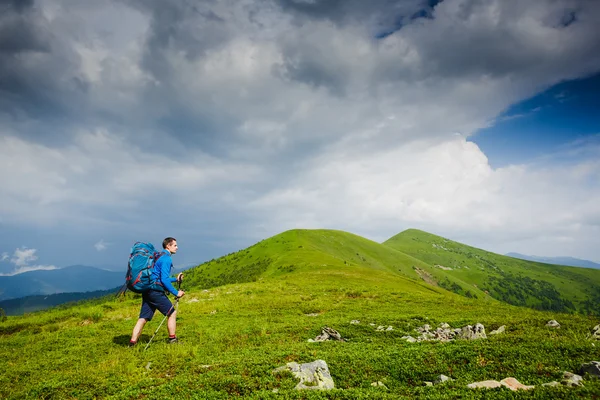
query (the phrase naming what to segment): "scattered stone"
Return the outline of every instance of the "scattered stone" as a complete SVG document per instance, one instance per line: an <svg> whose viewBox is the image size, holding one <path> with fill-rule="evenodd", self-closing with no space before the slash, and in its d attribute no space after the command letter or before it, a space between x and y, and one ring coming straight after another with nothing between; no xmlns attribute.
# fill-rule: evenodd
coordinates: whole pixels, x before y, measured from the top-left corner
<svg viewBox="0 0 600 400"><path fill-rule="evenodd" d="M550 382L542 384L542 386L548 387L552 387L561 386L561 384L560 383L556 381L551 381L553 382Z"/></svg>
<svg viewBox="0 0 600 400"><path fill-rule="evenodd" d="M448 381L452 381L453 379L449 377L442 374L438 375L432 384L437 385Z"/></svg>
<svg viewBox="0 0 600 400"><path fill-rule="evenodd" d="M485 329L483 325L478 323L474 326L468 325L462 328L459 338L463 339L472 340L482 339L486 339Z"/></svg>
<svg viewBox="0 0 600 400"><path fill-rule="evenodd" d="M581 376L585 376L585 374L589 374L592 377L597 379L600 378L600 362L596 361L591 361L590 363L586 363L582 364L580 368L579 373Z"/></svg>
<svg viewBox="0 0 600 400"><path fill-rule="evenodd" d="M360 322L359 320L353 320L349 323L357 325L361 323Z"/></svg>
<svg viewBox="0 0 600 400"><path fill-rule="evenodd" d="M465 327L453 329L447 323L442 323L439 327L432 331L430 325L426 324L421 327L415 328L416 333L417 331L421 335L417 337L417 341L435 341L433 340L444 342L452 341L456 339L464 339L473 340L482 338L486 339L485 328L482 324L478 323L473 327L469 325Z"/></svg>
<svg viewBox="0 0 600 400"><path fill-rule="evenodd" d="M388 389L386 385L380 381L376 381L378 382L373 382L372 381L371 386L375 387L379 387L383 388L387 390Z"/></svg>
<svg viewBox="0 0 600 400"><path fill-rule="evenodd" d="M593 328L592 333L592 339L600 340L600 325L597 325Z"/></svg>
<svg viewBox="0 0 600 400"><path fill-rule="evenodd" d="M545 325L548 327L556 328L560 328L560 324L555 320L551 320Z"/></svg>
<svg viewBox="0 0 600 400"><path fill-rule="evenodd" d="M271 391L274 393L278 393L279 391L280 390L276 388Z"/></svg>
<svg viewBox="0 0 600 400"><path fill-rule="evenodd" d="M393 331L393 327L391 326L378 326L376 330L377 331Z"/></svg>
<svg viewBox="0 0 600 400"><path fill-rule="evenodd" d="M410 343L414 343L417 342L417 339L416 339L411 336L403 336L401 339L405 340Z"/></svg>
<svg viewBox="0 0 600 400"><path fill-rule="evenodd" d="M472 383L467 385L468 388L475 389L484 388L488 389L500 387L503 385L499 382L494 380L487 380L485 381L478 382Z"/></svg>
<svg viewBox="0 0 600 400"><path fill-rule="evenodd" d="M566 371L564 371L563 374L562 384L573 387L580 386L582 385L582 382L583 378L579 375Z"/></svg>
<svg viewBox="0 0 600 400"><path fill-rule="evenodd" d="M213 315L217 313L217 310L214 310L209 313Z"/></svg>
<svg viewBox="0 0 600 400"><path fill-rule="evenodd" d="M372 326L376 326L376 324L375 323L371 323L368 325Z"/></svg>
<svg viewBox="0 0 600 400"><path fill-rule="evenodd" d="M145 367L146 370L150 370L150 369L152 362L148 362Z"/></svg>
<svg viewBox="0 0 600 400"><path fill-rule="evenodd" d="M346 340L341 337L340 333L333 329L329 327L326 326L322 328L322 333L315 338L314 341L317 342L321 342L329 340L346 341Z"/></svg>
<svg viewBox="0 0 600 400"><path fill-rule="evenodd" d="M200 301L196 298L192 298L187 301L189 303L193 303L198 302Z"/></svg>
<svg viewBox="0 0 600 400"><path fill-rule="evenodd" d="M505 332L505 325L503 325L498 328L499 329L494 330L489 333L491 335L495 335L500 334Z"/></svg>
<svg viewBox="0 0 600 400"><path fill-rule="evenodd" d="M529 390L534 388L536 386L530 386L521 384L517 379L510 377L508 377L499 382L504 386L514 391L519 390Z"/></svg>
<svg viewBox="0 0 600 400"><path fill-rule="evenodd" d="M426 386L433 386L433 382L425 381L424 384Z"/></svg>
<svg viewBox="0 0 600 400"><path fill-rule="evenodd" d="M305 314L305 316L312 317L316 317L320 315L319 313L308 313L310 314Z"/></svg>
<svg viewBox="0 0 600 400"><path fill-rule="evenodd" d="M310 390L326 390L335 388L334 382L332 378L327 365L325 361L321 360L317 360L311 363L299 364L294 362L288 363L284 366L276 369L274 372L278 372L288 370L300 381L295 388L297 390L309 389Z"/></svg>

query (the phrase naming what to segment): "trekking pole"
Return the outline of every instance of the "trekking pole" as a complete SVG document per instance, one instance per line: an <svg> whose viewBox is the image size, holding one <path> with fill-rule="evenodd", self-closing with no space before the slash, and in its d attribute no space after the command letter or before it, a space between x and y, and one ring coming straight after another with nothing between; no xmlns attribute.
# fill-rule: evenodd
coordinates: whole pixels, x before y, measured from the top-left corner
<svg viewBox="0 0 600 400"><path fill-rule="evenodd" d="M115 298L118 298L125 294L127 290L127 283L125 283L118 291L116 294Z"/></svg>
<svg viewBox="0 0 600 400"><path fill-rule="evenodd" d="M149 341L145 347L144 350L148 350L147 349L154 338L158 332L160 328L164 322L170 314L171 308L172 310L174 306L175 307L175 313L177 310L178 303L180 298L178 296L175 303L175 305L171 307L167 313L162 320L158 327ZM180 283L178 283L178 289L180 289Z"/></svg>

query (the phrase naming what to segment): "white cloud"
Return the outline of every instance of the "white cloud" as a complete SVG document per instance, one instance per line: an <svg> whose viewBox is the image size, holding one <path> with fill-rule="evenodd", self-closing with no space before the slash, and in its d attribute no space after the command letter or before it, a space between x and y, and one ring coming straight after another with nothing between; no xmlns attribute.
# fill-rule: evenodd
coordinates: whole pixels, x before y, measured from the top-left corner
<svg viewBox="0 0 600 400"><path fill-rule="evenodd" d="M94 246L98 252L106 250L110 243L107 243L102 239L95 244L94 245Z"/></svg>
<svg viewBox="0 0 600 400"><path fill-rule="evenodd" d="M15 265L15 268L11 271L7 273L0 273L0 276L10 276L26 272L38 270L53 270L58 268L52 265L38 265L40 264L30 265L34 262L38 260L37 249L35 249L24 247L15 249L12 258L6 252L2 254L2 262L10 257L10 262Z"/></svg>
<svg viewBox="0 0 600 400"><path fill-rule="evenodd" d="M23 273L28 272L40 270L52 270L59 269L55 266L51 265L45 266L47 265L35 265L33 266L25 266L16 268L12 271L8 273L0 273L0 276L12 276Z"/></svg>
<svg viewBox="0 0 600 400"><path fill-rule="evenodd" d="M545 237L544 253L562 250L575 253L587 251L588 256L593 257L593 243L600 228L600 184L600 157L600 151L571 163L564 163L565 154L556 154L555 159L561 162L513 166L494 170L489 165L486 157L476 145L459 136L453 136L440 143L417 142L373 154L364 154L350 146L338 148L312 160L295 179L249 204L250 211L260 214L265 231L276 232L282 225L288 228L307 227L337 227L383 241L403 228L415 227L466 239L468 243L479 244L498 250L517 242L541 249L535 238ZM568 236L574 244L566 246L563 241Z"/></svg>
<svg viewBox="0 0 600 400"><path fill-rule="evenodd" d="M0 257L0 261L5 261L9 259L10 257L8 253L7 252L3 252Z"/></svg>
<svg viewBox="0 0 600 400"><path fill-rule="evenodd" d="M34 254L38 251L35 249L31 249L23 247L24 248L16 249L11 260L12 263L19 267L23 267L34 261L35 261L39 258Z"/></svg>

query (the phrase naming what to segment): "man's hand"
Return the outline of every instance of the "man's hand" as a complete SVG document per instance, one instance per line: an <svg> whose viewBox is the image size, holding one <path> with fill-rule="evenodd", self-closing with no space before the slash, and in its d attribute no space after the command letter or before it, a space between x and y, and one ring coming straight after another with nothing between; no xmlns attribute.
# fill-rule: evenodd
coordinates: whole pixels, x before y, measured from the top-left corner
<svg viewBox="0 0 600 400"><path fill-rule="evenodd" d="M180 283L183 281L183 273L179 273L177 277L177 282Z"/></svg>
<svg viewBox="0 0 600 400"><path fill-rule="evenodd" d="M185 294L185 292L181 290L179 290L177 296L177 298L180 298L184 296Z"/></svg>

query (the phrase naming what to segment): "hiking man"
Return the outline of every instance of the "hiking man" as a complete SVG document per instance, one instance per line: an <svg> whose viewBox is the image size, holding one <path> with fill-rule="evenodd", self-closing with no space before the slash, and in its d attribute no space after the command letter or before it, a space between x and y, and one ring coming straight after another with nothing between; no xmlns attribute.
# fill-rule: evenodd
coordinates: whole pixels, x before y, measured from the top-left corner
<svg viewBox="0 0 600 400"><path fill-rule="evenodd" d="M134 346L138 340L146 323L152 319L157 308L163 315L168 316L167 327L169 335L168 344L177 343L176 328L176 311L173 305L167 296L167 291L176 296L178 299L185 295L184 291L178 290L173 287L172 282L182 283L183 273L179 273L177 278L170 278L169 275L173 265L171 256L177 252L178 248L176 238L168 237L163 240L163 253L155 263L152 275L152 282L155 282L150 289L142 293L142 303L139 318L133 330L129 346Z"/></svg>

